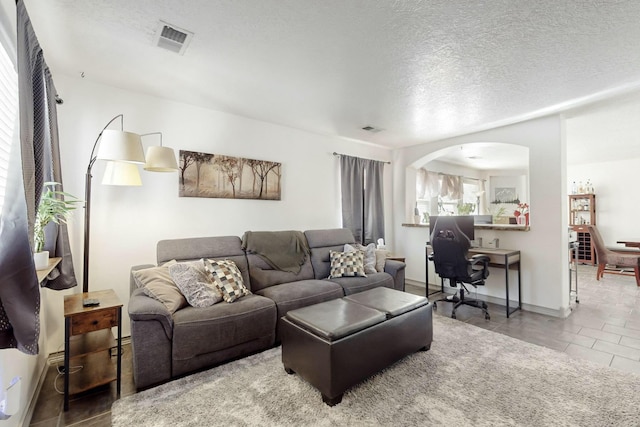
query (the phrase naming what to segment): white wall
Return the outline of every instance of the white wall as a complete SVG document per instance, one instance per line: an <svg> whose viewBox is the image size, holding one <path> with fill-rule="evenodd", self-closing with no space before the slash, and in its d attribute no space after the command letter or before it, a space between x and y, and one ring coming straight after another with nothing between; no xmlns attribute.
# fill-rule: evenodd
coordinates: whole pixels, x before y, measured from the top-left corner
<svg viewBox="0 0 640 427"><path fill-rule="evenodd" d="M616 241L625 238L635 238L640 237L640 222L638 218L640 210L640 198L634 184L638 179L638 172L640 168L640 157L623 160L577 165L568 165L567 170L568 183L574 181L583 183L590 179L595 189L596 199L596 225L608 247L616 245Z"/></svg>
<svg viewBox="0 0 640 427"><path fill-rule="evenodd" d="M162 131L164 146L180 149L282 162L282 201L178 198L178 175L174 173L154 173L141 171L143 187L113 187L100 185L104 166L99 161L93 168L90 269L90 290L114 289L123 302L123 336L130 335L129 319L126 314L129 290L129 270L132 265L155 262L155 249L158 239L241 234L248 230L271 230L328 228L341 227L339 176L339 163L333 152L385 161L392 160L390 150L359 142L315 134L96 84L83 79L59 75L54 77L57 89L64 102L58 108L62 171L66 191L83 199L85 175L92 147L101 129L117 114L124 113L124 129L139 133ZM5 389L13 377L21 375L23 383L20 413L1 424L9 426L18 425L26 413L49 353L64 350L63 295L81 292L83 239L83 209L78 209L70 220L69 231L78 287L63 291L42 290L40 352L39 356L27 356L15 350L0 350L0 379ZM385 167L385 208L387 241L393 242L392 180L393 164ZM159 143L157 137L142 138L145 147Z"/></svg>
<svg viewBox="0 0 640 427"><path fill-rule="evenodd" d="M132 265L155 262L155 249L157 240L197 236L240 235L246 230L299 230L341 227L338 159L333 152L386 161L392 158L389 150L339 138L324 136L139 94L93 83L84 79L56 75L56 86L65 103L58 107L63 175L66 192L84 198L84 178L92 146L99 132L113 116L124 112L124 129L139 133L162 131L164 146L180 149L282 162L282 201L246 200L178 197L178 176L174 173L154 173L142 171L143 187L113 187L100 185L104 166L98 162L93 170L90 269L90 290L114 289L126 307L129 291L129 270ZM63 341L63 294L81 291L76 288L63 292L48 291L43 303L49 307L47 320L47 351L58 351ZM80 284L82 277L82 254L83 212L79 209L74 215L70 230L76 275ZM392 164L385 167L386 226L388 240L393 242L392 199ZM123 333L126 337L130 332L128 317L124 314ZM145 146L157 144L157 136L142 139Z"/></svg>
<svg viewBox="0 0 640 427"><path fill-rule="evenodd" d="M567 189L569 193L571 183L590 180L595 188L596 200L596 224L607 245L615 245L617 240L627 237L635 238L640 236L640 223L637 216L640 211L640 200L635 184L638 180L638 170L640 170L640 122L638 118L640 114L640 93L633 93L616 99L590 106L566 119L567 147L568 151L567 182Z"/></svg>
<svg viewBox="0 0 640 427"><path fill-rule="evenodd" d="M566 316L568 312L567 236L566 177L566 151L563 127L559 116L552 116L486 131L394 151L394 209L396 218L404 218L410 205L407 198L412 192L405 186L405 177L413 165L424 163L430 154L447 147L472 142L501 142L521 145L529 148L529 184L532 225L530 232L484 231L477 234L485 239L498 237L502 248L518 249L522 251L522 302L529 309L558 316ZM428 232L423 228L402 227L399 220L395 224L395 245L399 252L408 257L408 262L420 263L420 269L411 268L409 279L424 283L424 248ZM494 298L504 298L504 277L502 271L493 269L486 287L478 291Z"/></svg>

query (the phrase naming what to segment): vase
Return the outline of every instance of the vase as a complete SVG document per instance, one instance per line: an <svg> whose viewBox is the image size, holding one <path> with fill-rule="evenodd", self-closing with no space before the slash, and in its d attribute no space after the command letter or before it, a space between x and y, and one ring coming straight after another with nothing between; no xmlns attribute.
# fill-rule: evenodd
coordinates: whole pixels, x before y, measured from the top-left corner
<svg viewBox="0 0 640 427"><path fill-rule="evenodd" d="M529 213L526 213L524 214L525 218L525 225L527 225L528 227L529 223Z"/></svg>
<svg viewBox="0 0 640 427"><path fill-rule="evenodd" d="M42 270L47 268L48 267L49 259L49 251L44 251L40 252L34 253L34 262L36 270Z"/></svg>

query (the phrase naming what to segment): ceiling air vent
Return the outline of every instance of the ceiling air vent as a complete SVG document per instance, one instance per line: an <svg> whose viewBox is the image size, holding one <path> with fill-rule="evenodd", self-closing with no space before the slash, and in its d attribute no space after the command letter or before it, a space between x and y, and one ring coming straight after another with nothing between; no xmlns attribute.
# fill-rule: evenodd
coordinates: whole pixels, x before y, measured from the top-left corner
<svg viewBox="0 0 640 427"><path fill-rule="evenodd" d="M384 129L374 127L369 125L367 126L362 127L363 130L373 133L377 133L383 130Z"/></svg>
<svg viewBox="0 0 640 427"><path fill-rule="evenodd" d="M160 20L155 37L154 44L160 47L182 55L183 55L191 40L193 33L179 28L171 24L161 21Z"/></svg>

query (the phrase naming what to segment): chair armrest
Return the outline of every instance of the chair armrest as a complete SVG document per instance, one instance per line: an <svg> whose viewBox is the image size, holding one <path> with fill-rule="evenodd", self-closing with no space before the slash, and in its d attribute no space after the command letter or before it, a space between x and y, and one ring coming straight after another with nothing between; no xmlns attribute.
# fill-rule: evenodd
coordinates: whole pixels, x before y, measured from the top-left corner
<svg viewBox="0 0 640 427"><path fill-rule="evenodd" d="M468 259L472 266L481 263L488 265L490 261L490 257L486 255L478 254L475 255Z"/></svg>
<svg viewBox="0 0 640 427"><path fill-rule="evenodd" d="M471 257L468 261L470 266L472 270L477 271L482 271L482 276L485 280L489 275L489 271L488 266L489 268L490 257L482 254L478 254Z"/></svg>

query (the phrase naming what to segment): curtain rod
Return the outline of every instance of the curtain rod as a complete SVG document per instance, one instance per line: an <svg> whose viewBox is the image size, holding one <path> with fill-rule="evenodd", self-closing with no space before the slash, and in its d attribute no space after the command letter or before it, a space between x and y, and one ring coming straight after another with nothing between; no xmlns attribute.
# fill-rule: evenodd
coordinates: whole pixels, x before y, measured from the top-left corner
<svg viewBox="0 0 640 427"><path fill-rule="evenodd" d="M419 169L429 172L437 173L439 175L445 175L460 176L465 179L480 181L485 182L488 180L484 179L468 177L460 175L449 174L441 172L429 171L423 167Z"/></svg>
<svg viewBox="0 0 640 427"><path fill-rule="evenodd" d="M331 153L335 156L347 156L347 155L335 152ZM390 164L392 163L389 161L384 161L381 163ZM367 160L371 160L376 161L378 160L368 159L364 159Z"/></svg>
<svg viewBox="0 0 640 427"><path fill-rule="evenodd" d="M472 180L481 181L485 182L487 180L483 179L470 177L463 176L461 175L457 175L460 176L464 179ZM438 172L438 175L454 175L452 174L448 174L440 172Z"/></svg>

